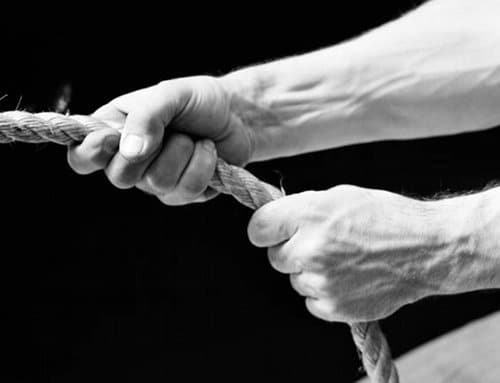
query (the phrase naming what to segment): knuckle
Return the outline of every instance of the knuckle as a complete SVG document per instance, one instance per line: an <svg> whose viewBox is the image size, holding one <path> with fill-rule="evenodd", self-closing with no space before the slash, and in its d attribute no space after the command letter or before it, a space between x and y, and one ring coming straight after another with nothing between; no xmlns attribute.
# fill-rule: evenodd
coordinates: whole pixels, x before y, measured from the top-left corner
<svg viewBox="0 0 500 383"><path fill-rule="evenodd" d="M163 80L159 82L156 85L157 88L160 89L164 89L168 87L169 87L170 81L172 80Z"/></svg>
<svg viewBox="0 0 500 383"><path fill-rule="evenodd" d="M93 172L89 169L82 167L76 166L72 166L70 163L70 166L74 172L78 174L79 175L88 175L92 173Z"/></svg>
<svg viewBox="0 0 500 383"><path fill-rule="evenodd" d="M298 280L297 282L299 287L304 294L314 297L325 297L325 295L322 288L315 283L314 275L306 272L302 272L304 273L299 274Z"/></svg>
<svg viewBox="0 0 500 383"><path fill-rule="evenodd" d="M325 312L321 310L318 309L318 300L314 298L308 298L310 297L306 298L305 303L307 310L314 316L321 319L326 320L327 320L327 317Z"/></svg>
<svg viewBox="0 0 500 383"><path fill-rule="evenodd" d="M157 196L160 201L165 204L171 206L179 206L186 205L192 202L192 201L187 199L182 196L180 196L177 192L173 192L173 193L163 195L159 195Z"/></svg>
<svg viewBox="0 0 500 383"><path fill-rule="evenodd" d="M352 185L346 184L342 184L338 185L333 188L337 193L342 194L346 194L352 192L356 187Z"/></svg>
<svg viewBox="0 0 500 383"><path fill-rule="evenodd" d="M325 296L324 291L324 285L321 280L321 276L314 273L306 272L302 272L298 274L292 274L290 280L291 278L291 283L295 290L304 295L315 297Z"/></svg>
<svg viewBox="0 0 500 383"><path fill-rule="evenodd" d="M108 156L102 148L100 148L90 152L86 161L89 165L96 167L101 167L102 164Z"/></svg>
<svg viewBox="0 0 500 383"><path fill-rule="evenodd" d="M301 199L296 203L297 208L295 213L297 217L297 219L303 222L307 222L314 218L312 217L319 212L323 211L324 207L324 199L322 196L324 192L320 191L306 191L296 195L296 198Z"/></svg>
<svg viewBox="0 0 500 383"><path fill-rule="evenodd" d="M285 265L286 265L285 257L283 256L282 251L281 251L275 247L273 247L268 249L267 254L268 252L268 259L270 264L273 268L274 269L280 272L285 273L286 269Z"/></svg>
<svg viewBox="0 0 500 383"><path fill-rule="evenodd" d="M342 199L347 199L351 200L353 198L364 198L366 199L372 196L372 190L360 187L353 185L346 184L342 184L334 187L332 189L337 196Z"/></svg>
<svg viewBox="0 0 500 383"><path fill-rule="evenodd" d="M163 80L157 83L155 87L157 91L158 90L161 91L170 89L171 87L177 85L175 84L179 82L183 79L181 78L179 79L175 79Z"/></svg>
<svg viewBox="0 0 500 383"><path fill-rule="evenodd" d="M109 110L114 110L114 107L111 101L101 106L92 113L91 116L96 117L101 116L99 115L105 114Z"/></svg>
<svg viewBox="0 0 500 383"><path fill-rule="evenodd" d="M189 79L191 78L179 78L161 81L155 85L153 90L153 94L159 97L163 97L168 94L169 95L173 95L175 97L171 106L172 108L180 107L186 100L190 92Z"/></svg>
<svg viewBox="0 0 500 383"><path fill-rule="evenodd" d="M207 185L200 177L196 177L192 179L191 179L184 184L183 184L182 188L183 194L187 196L188 197L194 197L199 195L200 194L206 189Z"/></svg>
<svg viewBox="0 0 500 383"><path fill-rule="evenodd" d="M267 204L261 207L256 211L255 211L250 220L248 227L248 232L250 240L254 245L258 245L262 243L264 238L268 238L266 234L269 229L271 224L270 219L272 217L270 205L273 203Z"/></svg>
<svg viewBox="0 0 500 383"><path fill-rule="evenodd" d="M308 240L304 240L297 244L294 249L294 256L303 259L318 256L321 252L321 246L319 238L309 238Z"/></svg>
<svg viewBox="0 0 500 383"><path fill-rule="evenodd" d="M117 188L122 189L129 189L133 187L138 182L134 182L133 178L126 172L123 171L119 172L106 172L106 175L111 184Z"/></svg>
<svg viewBox="0 0 500 383"><path fill-rule="evenodd" d="M320 269L322 264L323 258L321 254L320 246L312 240L308 241L305 241L294 244L294 245L289 251L288 258L293 259L298 269L309 271L316 271Z"/></svg>
<svg viewBox="0 0 500 383"><path fill-rule="evenodd" d="M288 274L301 272L303 269L302 264L297 259L292 257L292 253L288 249L284 249L286 245L278 245L268 248L268 254L269 262L274 269L282 273Z"/></svg>
<svg viewBox="0 0 500 383"><path fill-rule="evenodd" d="M200 161L200 165L202 168L207 170L213 167L215 168L216 160L217 157L215 151L209 151L205 149L201 152ZM204 173L207 174L209 173Z"/></svg>
<svg viewBox="0 0 500 383"><path fill-rule="evenodd" d="M166 194L170 192L174 189L176 184L176 180L168 174L168 172L163 173L155 172L153 173L145 175L144 178L146 182L154 192L164 194Z"/></svg>
<svg viewBox="0 0 500 383"><path fill-rule="evenodd" d="M192 139L188 136L184 134L180 134L176 133L177 134L172 135L171 139L174 145L175 144L179 150L180 151L184 153L192 153L194 149L194 143Z"/></svg>
<svg viewBox="0 0 500 383"><path fill-rule="evenodd" d="M81 160L76 158L76 155L69 151L68 150L67 159L68 164L72 170L76 173L80 175L86 175L90 173L90 169L88 169L88 167L83 164Z"/></svg>
<svg viewBox="0 0 500 383"><path fill-rule="evenodd" d="M173 204L170 199L168 194L160 194L155 196L157 197L157 198L161 203L169 206L173 205Z"/></svg>
<svg viewBox="0 0 500 383"><path fill-rule="evenodd" d="M256 227L256 225L252 222L250 222L247 228L247 236L251 244L257 247L263 247L263 242L264 242L261 235L260 235L259 231Z"/></svg>
<svg viewBox="0 0 500 383"><path fill-rule="evenodd" d="M263 219L261 209L261 208L255 212L251 218L247 228L247 232L249 240L253 245L258 246L263 243L263 234L268 226L265 220Z"/></svg>
<svg viewBox="0 0 500 383"><path fill-rule="evenodd" d="M307 294L300 282L300 275L302 274L291 274L290 277L290 283L293 289L298 293L303 296L311 295L312 294Z"/></svg>
<svg viewBox="0 0 500 383"><path fill-rule="evenodd" d="M329 294L329 290L330 286L329 282L328 277L321 273L314 273L312 274L311 275L311 284L316 290L319 294L324 294L328 296Z"/></svg>
<svg viewBox="0 0 500 383"><path fill-rule="evenodd" d="M68 155L67 158L67 162L69 166L74 172L78 174L82 174L81 171L80 166L76 163L75 162L71 155Z"/></svg>
<svg viewBox="0 0 500 383"><path fill-rule="evenodd" d="M313 315L321 319L329 322L340 321L344 321L344 319L340 312L338 311L336 301L329 299L328 300L324 299L306 298L306 306L309 312Z"/></svg>

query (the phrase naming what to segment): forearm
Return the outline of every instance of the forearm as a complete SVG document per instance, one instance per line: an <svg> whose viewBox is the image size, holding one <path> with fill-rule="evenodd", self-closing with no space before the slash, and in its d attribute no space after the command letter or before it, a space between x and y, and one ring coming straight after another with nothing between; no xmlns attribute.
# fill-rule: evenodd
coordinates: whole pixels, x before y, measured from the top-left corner
<svg viewBox="0 0 500 383"><path fill-rule="evenodd" d="M500 123L500 30L497 26L497 16L500 12L500 0L484 0L479 3L471 0L434 0L401 18L354 39L323 50L237 71L223 78L235 88L233 107L256 132L256 152L253 160L261 160L358 143L391 139L406 139L451 134L488 128Z"/></svg>

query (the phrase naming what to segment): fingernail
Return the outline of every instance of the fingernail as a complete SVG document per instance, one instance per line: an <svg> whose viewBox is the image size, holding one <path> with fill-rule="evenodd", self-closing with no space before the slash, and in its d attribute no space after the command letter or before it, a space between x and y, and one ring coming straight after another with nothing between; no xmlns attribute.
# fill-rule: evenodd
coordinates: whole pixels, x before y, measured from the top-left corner
<svg viewBox="0 0 500 383"><path fill-rule="evenodd" d="M211 153L215 153L216 151L215 145L213 141L211 140L203 140L202 143L203 148L209 152Z"/></svg>
<svg viewBox="0 0 500 383"><path fill-rule="evenodd" d="M114 154L118 148L119 144L120 137L116 135L110 135L112 136L108 136L104 139L103 146L103 150L108 153L110 154Z"/></svg>
<svg viewBox="0 0 500 383"><path fill-rule="evenodd" d="M143 138L141 136L134 134L128 134L123 140L120 147L120 151L124 157L134 157L140 154L143 148L144 142Z"/></svg>

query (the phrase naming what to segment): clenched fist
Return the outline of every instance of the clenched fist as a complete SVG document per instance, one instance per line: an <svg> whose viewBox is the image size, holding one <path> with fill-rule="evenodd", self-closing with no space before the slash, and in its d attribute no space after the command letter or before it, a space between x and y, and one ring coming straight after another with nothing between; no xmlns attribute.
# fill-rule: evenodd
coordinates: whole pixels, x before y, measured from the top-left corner
<svg viewBox="0 0 500 383"><path fill-rule="evenodd" d="M250 161L253 149L253 133L232 110L231 94L219 79L206 76L200 76L165 81L157 85L130 93L117 98L95 112L93 116L106 121L118 128L100 130L90 134L80 145L71 147L68 153L68 160L71 167L80 174L87 174L103 169L112 184L119 188L130 188L135 186L158 197L164 204L175 205L210 199L216 192L206 188L215 169L217 155L233 164L242 165Z"/></svg>
<svg viewBox="0 0 500 383"><path fill-rule="evenodd" d="M388 316L402 306L433 294L453 292L453 282L458 282L459 258L455 256L445 231L451 225L440 225L447 213L438 201L428 202L418 201L385 191L365 189L353 186L341 185L325 191L311 191L288 196L265 205L254 213L248 228L249 238L254 245L268 248L268 255L272 266L280 272L289 274L293 288L306 297L307 308L315 316L330 321L353 322L375 320Z"/></svg>

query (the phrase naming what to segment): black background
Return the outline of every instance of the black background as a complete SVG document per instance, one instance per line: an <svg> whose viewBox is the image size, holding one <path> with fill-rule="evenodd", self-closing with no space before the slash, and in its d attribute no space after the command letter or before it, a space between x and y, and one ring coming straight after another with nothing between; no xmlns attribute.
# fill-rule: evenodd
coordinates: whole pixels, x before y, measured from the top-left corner
<svg viewBox="0 0 500 383"><path fill-rule="evenodd" d="M238 380L245 378L304 378L348 383L361 376L359 363L346 325L322 322L307 313L302 300L291 288L286 277L275 272L268 264L265 251L251 247L246 237L246 226L252 212L225 196L200 206L167 207L139 191L114 189L101 173L84 177L74 174L66 163L63 146L11 144L0 147L2 217L0 224L2 242L0 262L0 346L4 352L0 374L9 382L137 382L186 381L192 379ZM236 68L334 44L398 16L420 3L416 0L393 3L352 1L333 5L291 4L277 11L252 4L214 5L208 10L192 4L148 6L138 3L128 12L85 12L75 5L49 20L14 20L2 29L0 84L0 110L25 109L36 111L49 110L59 87L69 82L73 90L71 113L86 114L120 94L173 77L201 74L221 75ZM498 155L499 129L472 134L407 142L384 142L350 147L252 165L248 168L265 181L278 184L282 175L287 193L327 188L344 183L426 197L442 191L456 192L480 189L500 175ZM433 297L406 307L382 322L395 356L464 323L498 309L498 292L479 292L450 297Z"/></svg>

